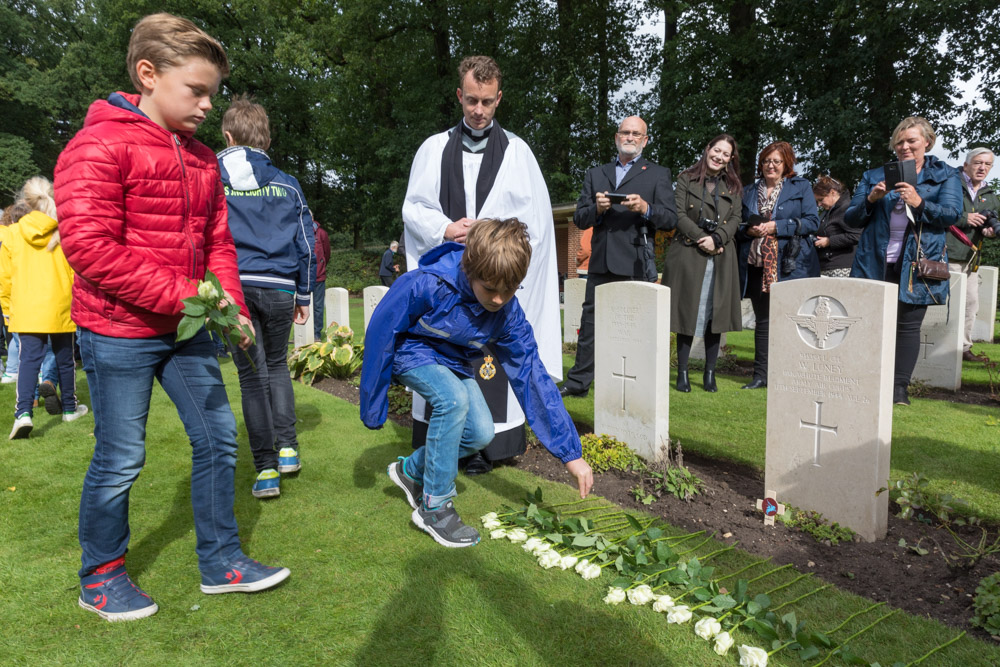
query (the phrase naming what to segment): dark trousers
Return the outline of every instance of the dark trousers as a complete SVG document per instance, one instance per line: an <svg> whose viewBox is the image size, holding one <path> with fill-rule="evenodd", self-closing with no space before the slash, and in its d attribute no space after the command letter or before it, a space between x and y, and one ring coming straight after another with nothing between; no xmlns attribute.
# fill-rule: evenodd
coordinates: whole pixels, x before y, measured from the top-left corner
<svg viewBox="0 0 1000 667"><path fill-rule="evenodd" d="M383 286L387 287L391 287L394 280L394 276L390 275L386 276L380 275L380 280Z"/></svg>
<svg viewBox="0 0 1000 667"><path fill-rule="evenodd" d="M720 350L721 342L721 334L711 332L711 321L709 321L704 332L705 356L705 371L713 370L714 372ZM678 365L678 371L688 370L689 358L694 336L677 333L676 337Z"/></svg>
<svg viewBox="0 0 1000 667"><path fill-rule="evenodd" d="M595 331L595 289L601 285L614 282L629 281L633 278L607 273L588 273L577 344L577 351L574 366L568 371L564 386L573 392L584 392L590 389L594 377Z"/></svg>
<svg viewBox="0 0 1000 667"><path fill-rule="evenodd" d="M909 384L920 353L920 333L922 322L926 313L927 305L908 304L901 301L897 304L896 345L894 365L894 387L906 388ZM901 277L901 267L899 262L886 265L886 281L899 285Z"/></svg>
<svg viewBox="0 0 1000 667"><path fill-rule="evenodd" d="M325 281L318 281L313 291L312 296L313 321L314 325L314 340L322 340L324 331L326 327L325 320Z"/></svg>
<svg viewBox="0 0 1000 667"><path fill-rule="evenodd" d="M37 386L39 372L45 356L46 345L50 340L58 370L63 412L75 412L77 404L75 386L74 332L47 334L25 333L19 333L20 345L19 358L20 362L17 381L17 395L15 415L31 414Z"/></svg>
<svg viewBox="0 0 1000 667"><path fill-rule="evenodd" d="M242 397L243 415L257 472L270 468L278 469L278 450L283 447L298 448L295 426L296 421L293 390L287 364L287 348L294 315L294 294L274 289L265 289L244 285L244 296L256 334L256 342L246 351L256 366L256 372L243 350L234 350L232 357L238 371Z"/></svg>
<svg viewBox="0 0 1000 667"><path fill-rule="evenodd" d="M751 302L756 321L754 338L755 348L753 378L767 381L768 353L769 315L770 292L762 292L762 277L763 271L762 267L748 266L746 293Z"/></svg>

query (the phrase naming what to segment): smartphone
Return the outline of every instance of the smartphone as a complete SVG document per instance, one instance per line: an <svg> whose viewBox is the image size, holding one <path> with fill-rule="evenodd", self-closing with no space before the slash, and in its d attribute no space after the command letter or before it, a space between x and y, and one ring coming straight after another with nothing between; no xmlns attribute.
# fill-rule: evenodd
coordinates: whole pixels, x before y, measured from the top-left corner
<svg viewBox="0 0 1000 667"><path fill-rule="evenodd" d="M884 165L885 184L888 192L896 188L898 184L904 182L916 187L917 177L914 159L889 162Z"/></svg>
<svg viewBox="0 0 1000 667"><path fill-rule="evenodd" d="M607 193L606 197L608 197L612 204L623 204L625 200L628 195L620 193Z"/></svg>

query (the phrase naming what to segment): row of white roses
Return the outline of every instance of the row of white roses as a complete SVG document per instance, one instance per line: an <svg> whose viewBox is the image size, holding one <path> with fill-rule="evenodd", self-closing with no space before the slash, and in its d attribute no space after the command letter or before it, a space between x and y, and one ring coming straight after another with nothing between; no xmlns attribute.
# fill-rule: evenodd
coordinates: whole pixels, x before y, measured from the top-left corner
<svg viewBox="0 0 1000 667"><path fill-rule="evenodd" d="M480 517L484 528L490 531L491 539L507 539L513 543L522 543L522 549L536 557L539 565L545 569L557 567L563 570L574 569L583 579L594 579L599 577L602 571L601 566L571 555L560 555L547 540L537 537L530 537L525 529L520 527L506 528L495 511ZM611 586L603 601L608 604L617 605L627 600L633 605L644 606L652 602L653 611L666 614L668 624L684 624L691 620L694 614L687 605L676 605L670 595L658 595L649 585L643 584L627 589ZM718 655L725 655L735 642L729 632L722 631L721 623L713 617L704 617L695 623L695 634L706 641L715 640L713 648ZM768 653L763 649L742 644L738 649L741 667L767 667Z"/></svg>

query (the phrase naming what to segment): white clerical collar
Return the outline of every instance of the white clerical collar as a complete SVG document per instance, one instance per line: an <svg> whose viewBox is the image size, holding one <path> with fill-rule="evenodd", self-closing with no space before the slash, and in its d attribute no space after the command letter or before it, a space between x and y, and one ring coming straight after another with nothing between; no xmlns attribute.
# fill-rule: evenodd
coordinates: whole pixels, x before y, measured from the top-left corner
<svg viewBox="0 0 1000 667"><path fill-rule="evenodd" d="M463 116L462 122L465 132L476 138L480 138L485 135L489 133L489 132L493 126L494 122L495 121L491 120L489 125L481 130L477 130L470 127Z"/></svg>

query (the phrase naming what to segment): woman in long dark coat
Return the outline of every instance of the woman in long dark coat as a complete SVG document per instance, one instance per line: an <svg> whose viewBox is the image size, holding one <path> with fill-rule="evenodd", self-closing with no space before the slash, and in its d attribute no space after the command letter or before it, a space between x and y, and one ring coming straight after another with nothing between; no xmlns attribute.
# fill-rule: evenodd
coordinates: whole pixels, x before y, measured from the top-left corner
<svg viewBox="0 0 1000 667"><path fill-rule="evenodd" d="M730 135L721 134L710 141L698 162L678 176L675 193L678 215L677 232L667 254L661 283L671 288L671 331L676 332L678 360L677 390L689 393L688 361L694 335L703 336L705 343L706 360L703 386L706 391L716 392L715 369L722 333L741 330L741 313L736 249L734 236L741 221L741 188L737 142Z"/></svg>

